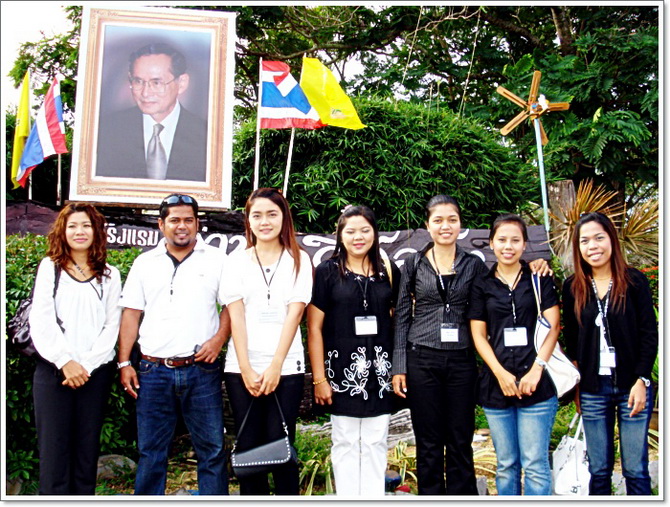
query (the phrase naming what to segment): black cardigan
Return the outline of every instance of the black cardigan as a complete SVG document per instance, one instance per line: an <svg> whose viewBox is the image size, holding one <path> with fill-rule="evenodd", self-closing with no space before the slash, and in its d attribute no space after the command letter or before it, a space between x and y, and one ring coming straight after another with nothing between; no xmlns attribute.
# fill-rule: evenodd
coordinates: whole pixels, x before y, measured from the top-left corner
<svg viewBox="0 0 670 507"><path fill-rule="evenodd" d="M617 388L627 393L639 377L649 378L657 355L658 345L658 331L651 292L648 281L644 274L633 268L627 268L631 281L626 291L625 304L614 311L610 302L607 314L611 342L615 348L617 365L615 371ZM595 319L598 313L598 308L594 295L590 290L588 300L581 314L582 326L578 324L574 310L574 297L571 290L574 275L565 281L563 288L563 310L564 326L563 330L567 354L578 363L581 375L580 390L587 392L596 392L599 388L598 372L599 368L599 333L595 328Z"/></svg>

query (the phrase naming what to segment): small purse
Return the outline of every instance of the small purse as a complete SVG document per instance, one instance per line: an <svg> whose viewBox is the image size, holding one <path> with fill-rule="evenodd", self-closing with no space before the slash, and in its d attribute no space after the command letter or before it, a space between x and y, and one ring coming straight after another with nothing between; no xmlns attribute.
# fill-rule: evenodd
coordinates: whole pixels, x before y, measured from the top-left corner
<svg viewBox="0 0 670 507"><path fill-rule="evenodd" d="M588 460L586 450L586 442L584 437L582 417L576 412L566 432L552 455L552 474L554 495L561 495L580 496L589 494L590 473L588 467ZM579 422L574 436L569 435L579 417Z"/></svg>
<svg viewBox="0 0 670 507"><path fill-rule="evenodd" d="M21 301L15 314L10 320L7 325L7 334L13 346L21 353L26 356L31 357L39 355L36 350L30 332L29 316L32 309L32 304L34 289L34 285L29 297ZM54 279L53 298L55 307L55 298L59 282L61 271L57 266L54 266ZM57 324L62 328L62 323L56 314Z"/></svg>
<svg viewBox="0 0 670 507"><path fill-rule="evenodd" d="M580 374L578 370L574 365L567 357L563 351L558 341L547 363L547 370L555 386L559 399L575 387L580 380ZM543 315L541 309L541 293L539 277L534 274L531 278L533 289L538 310L538 314L534 336L534 343L536 351L539 352L548 334L551 329L551 325Z"/></svg>
<svg viewBox="0 0 670 507"><path fill-rule="evenodd" d="M248 450L240 452L236 452L236 446L243 431L252 406L255 400L254 399L249 407L238 432L236 440L231 453L231 461L234 473L237 478L246 478L253 475L270 472L276 467L291 462L298 464L297 454L294 448L290 443L288 430L276 393L272 393L277 405L280 414L285 435L284 437Z"/></svg>

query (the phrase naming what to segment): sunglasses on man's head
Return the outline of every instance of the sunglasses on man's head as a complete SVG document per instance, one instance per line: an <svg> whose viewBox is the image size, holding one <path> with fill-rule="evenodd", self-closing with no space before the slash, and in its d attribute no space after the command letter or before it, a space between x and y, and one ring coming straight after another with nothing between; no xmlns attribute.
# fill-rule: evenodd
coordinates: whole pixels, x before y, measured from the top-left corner
<svg viewBox="0 0 670 507"><path fill-rule="evenodd" d="M187 195L179 194L174 194L167 197L162 201L161 205L173 205L181 203L189 205L197 204L195 200L191 197Z"/></svg>

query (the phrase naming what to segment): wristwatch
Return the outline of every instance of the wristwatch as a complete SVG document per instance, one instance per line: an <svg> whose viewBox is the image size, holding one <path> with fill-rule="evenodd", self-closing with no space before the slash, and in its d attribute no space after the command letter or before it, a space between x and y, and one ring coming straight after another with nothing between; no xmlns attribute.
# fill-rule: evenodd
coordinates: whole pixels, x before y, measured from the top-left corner
<svg viewBox="0 0 670 507"><path fill-rule="evenodd" d="M650 380L644 377L640 376L639 379L642 380L645 386L645 387L649 387L651 383Z"/></svg>
<svg viewBox="0 0 670 507"><path fill-rule="evenodd" d="M129 366L131 365L131 361L127 360L128 361L118 362L117 365L117 369L121 369L127 366Z"/></svg>
<svg viewBox="0 0 670 507"><path fill-rule="evenodd" d="M535 362L540 365L543 369L546 369L547 367L547 362L542 359L538 356L537 356L534 361Z"/></svg>

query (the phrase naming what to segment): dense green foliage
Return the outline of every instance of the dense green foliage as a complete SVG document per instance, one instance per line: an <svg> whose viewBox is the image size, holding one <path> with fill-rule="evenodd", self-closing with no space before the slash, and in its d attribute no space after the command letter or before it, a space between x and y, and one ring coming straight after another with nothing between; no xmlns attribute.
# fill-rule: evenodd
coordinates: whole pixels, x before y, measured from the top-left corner
<svg viewBox="0 0 670 507"><path fill-rule="evenodd" d="M38 459L32 393L32 379L34 368L34 359L23 356L7 342L6 375L6 418L7 444L7 479L37 480ZM21 300L29 296L31 292L37 268L47 249L46 237L29 234L25 236L13 235L7 237L6 250L6 302L7 306L6 321L8 322L14 314ZM101 436L101 454L119 453L136 459L134 401L124 393L116 381L112 388ZM124 280L136 256L141 252L137 248L136 249L110 250L108 254L108 262L119 269Z"/></svg>
<svg viewBox="0 0 670 507"><path fill-rule="evenodd" d="M304 232L332 233L342 208L348 204L367 204L376 212L381 231L421 227L425 220L423 209L429 198L437 193L449 193L458 199L463 209L463 223L470 227L488 227L496 215L502 212L523 211L530 208L529 201L539 201L539 183L533 167L512 156L481 123L459 117L448 110L428 110L420 105L404 102L394 103L385 99L361 100L354 102L367 128L356 131L327 127L313 131L296 131L288 195L293 207L297 229ZM282 187L290 132L266 130L261 135L260 185ZM234 206L242 207L251 189L251 174L245 168L254 167L255 123L250 121L240 131L236 139L234 154Z"/></svg>
<svg viewBox="0 0 670 507"><path fill-rule="evenodd" d="M350 95L368 98L379 96L414 102L427 109L448 110L481 120L498 137L497 129L518 113L518 107L494 93L499 84L526 99L533 69L544 73L540 90L551 101L570 101L570 111L545 115L542 120L551 142L545 149L545 163L549 180L569 178L577 182L590 177L619 193L619 201L630 206L658 192L658 69L659 3L655 5L594 5L546 6L360 5L188 6L194 9L210 9L236 12L235 91L237 125L253 118L256 108L259 58L287 61L298 76L302 56L317 56L341 78L343 87ZM38 97L43 95L56 72L64 76L61 87L68 122L74 109L82 7L70 6L65 9L73 23L71 31L24 44L10 73L17 86L27 69L31 70ZM511 133L508 149L522 161L535 160L534 130L526 122ZM384 134L390 144L401 143L404 132L388 129ZM239 167L235 180L250 179L253 165ZM70 161L66 155L63 160L65 195ZM297 152L293 162L308 167ZM54 172L53 165L44 164L40 171ZM7 121L8 136L13 133L13 122ZM42 192L53 202L55 192ZM334 199L353 200L344 193ZM12 191L9 197L25 195L20 191Z"/></svg>

